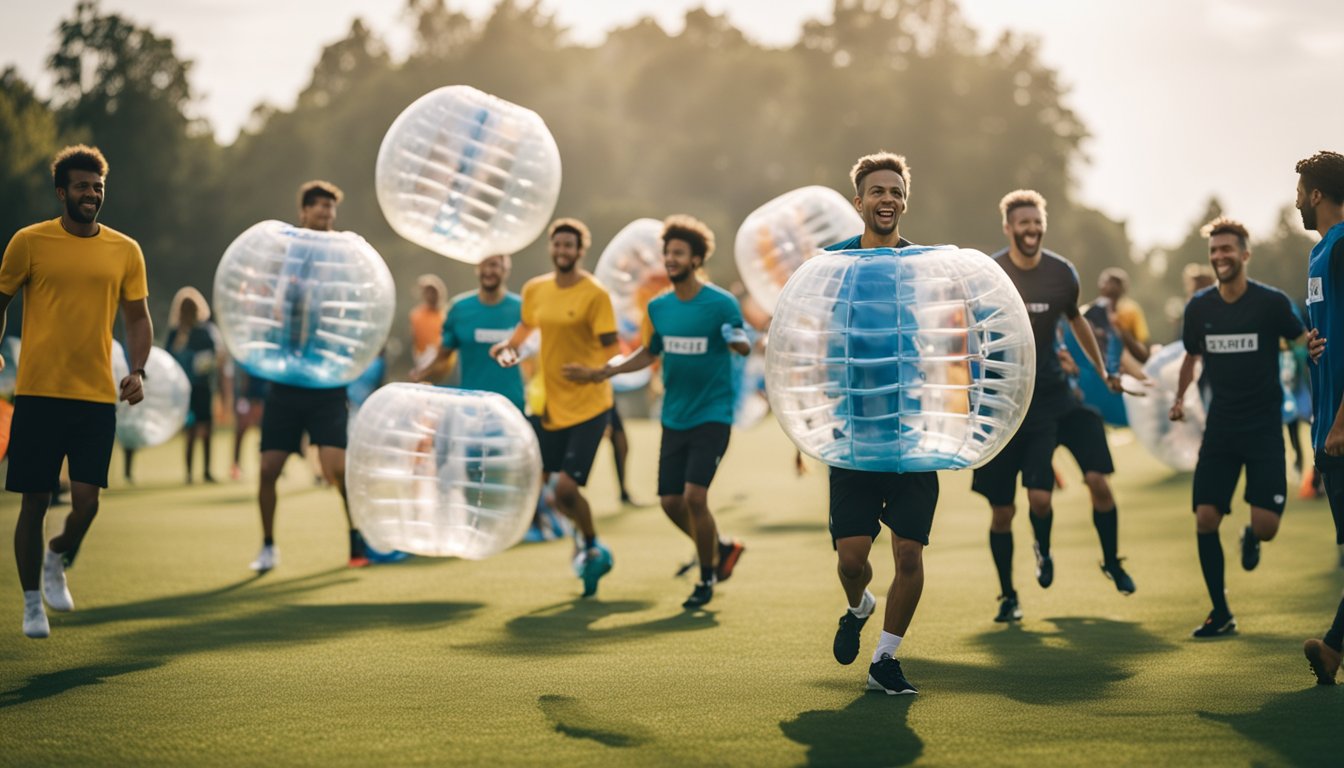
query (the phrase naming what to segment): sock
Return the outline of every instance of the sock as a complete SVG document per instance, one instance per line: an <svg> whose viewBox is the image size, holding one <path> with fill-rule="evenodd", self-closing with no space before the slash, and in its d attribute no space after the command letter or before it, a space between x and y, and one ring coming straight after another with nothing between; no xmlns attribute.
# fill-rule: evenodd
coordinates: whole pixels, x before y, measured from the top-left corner
<svg viewBox="0 0 1344 768"><path fill-rule="evenodd" d="M31 610L34 606L41 607L42 603L41 590L23 590L25 606L25 610Z"/></svg>
<svg viewBox="0 0 1344 768"><path fill-rule="evenodd" d="M350 553L351 557L362 557L366 554L361 534L355 529L351 529L349 533L350 545Z"/></svg>
<svg viewBox="0 0 1344 768"><path fill-rule="evenodd" d="M859 618L865 618L871 615L876 605L875 597L866 588L858 605L849 606L850 612Z"/></svg>
<svg viewBox="0 0 1344 768"><path fill-rule="evenodd" d="M704 584L714 584L715 572L713 567L700 566L700 582Z"/></svg>
<svg viewBox="0 0 1344 768"><path fill-rule="evenodd" d="M592 538L589 539L580 535L580 539L584 542L583 546L585 550L591 550L599 547L597 535L595 533Z"/></svg>
<svg viewBox="0 0 1344 768"><path fill-rule="evenodd" d="M1103 562L1108 565L1113 564L1117 561L1118 533L1118 510L1114 508L1109 511L1093 510L1093 517L1094 526L1097 531L1103 554Z"/></svg>
<svg viewBox="0 0 1344 768"><path fill-rule="evenodd" d="M1213 605L1214 612L1224 616L1230 614L1224 590L1224 557L1218 532L1214 531L1207 533L1197 533L1199 559L1210 598Z"/></svg>
<svg viewBox="0 0 1344 768"><path fill-rule="evenodd" d="M1333 622L1330 628L1324 636L1323 641L1326 645L1338 652L1344 650L1344 596L1342 596Z"/></svg>
<svg viewBox="0 0 1344 768"><path fill-rule="evenodd" d="M990 531L989 536L991 551L1000 582L1002 596L1006 598L1016 598L1016 593L1013 587L1011 569L1014 547L1012 531L1002 533Z"/></svg>
<svg viewBox="0 0 1344 768"><path fill-rule="evenodd" d="M1051 514L1041 517L1034 514L1029 514L1029 518L1032 526L1036 542L1038 543L1041 555L1049 557L1050 553L1050 544L1053 515L1051 509Z"/></svg>
<svg viewBox="0 0 1344 768"><path fill-rule="evenodd" d="M884 653L894 658L903 638L902 636L895 635L884 630L880 636L878 644L872 658L873 663L878 662Z"/></svg>
<svg viewBox="0 0 1344 768"><path fill-rule="evenodd" d="M264 546L274 546L274 540L272 536L264 536L263 542Z"/></svg>

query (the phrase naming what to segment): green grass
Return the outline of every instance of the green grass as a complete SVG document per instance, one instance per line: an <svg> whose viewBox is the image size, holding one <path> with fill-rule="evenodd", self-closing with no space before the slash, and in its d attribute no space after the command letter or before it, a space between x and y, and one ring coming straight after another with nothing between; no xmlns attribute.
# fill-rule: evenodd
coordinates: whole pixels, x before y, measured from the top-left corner
<svg viewBox="0 0 1344 768"><path fill-rule="evenodd" d="M316 489L295 460L282 483L278 533L282 566L258 579L246 569L260 541L252 484L181 487L180 443L138 455L139 486L112 488L70 578L78 611L52 615L53 636L38 643L21 637L19 591L11 560L1 569L0 764L185 764L884 765L1341 765L1344 689L1313 686L1299 646L1325 628L1344 582L1324 503L1291 501L1280 539L1266 545L1260 569L1248 575L1237 566L1236 534L1248 516L1243 506L1223 529L1230 599L1242 628L1238 636L1199 644L1187 636L1207 611L1188 506L1189 477L1172 477L1133 444L1116 446L1122 548L1140 591L1122 598L1102 575L1086 497L1070 458L1058 458L1069 485L1056 499L1056 584L1044 592L1033 583L1027 521L1017 520L1017 573L1026 619L1019 628L993 624L997 588L986 540L988 509L968 491L969 473L945 473L923 600L901 655L919 697L866 695L862 688L879 621L869 623L859 664L841 668L830 656L834 625L843 606L827 532L825 471L794 478L791 446L770 423L735 438L710 496L723 528L749 543L739 571L702 614L681 611L692 583L671 575L693 550L655 508L619 510L605 448L589 492L617 564L595 600L580 602L567 542L521 546L484 562L424 559L355 571L344 569L344 528L334 492ZM658 427L632 421L632 490L652 501ZM885 594L892 568L885 534L875 550L875 593ZM18 497L0 499L0 530L13 529Z"/></svg>

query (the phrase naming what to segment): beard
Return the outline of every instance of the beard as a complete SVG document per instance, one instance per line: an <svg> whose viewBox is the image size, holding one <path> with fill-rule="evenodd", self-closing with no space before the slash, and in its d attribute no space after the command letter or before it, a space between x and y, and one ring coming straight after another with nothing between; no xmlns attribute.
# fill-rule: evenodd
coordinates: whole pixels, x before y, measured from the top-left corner
<svg viewBox="0 0 1344 768"><path fill-rule="evenodd" d="M1237 262L1233 262L1228 268L1228 274L1225 275L1215 267L1215 274L1219 282L1229 282L1237 279L1241 273L1242 269L1242 265Z"/></svg>
<svg viewBox="0 0 1344 768"><path fill-rule="evenodd" d="M1019 252L1026 256L1033 257L1039 253L1044 238L1037 237L1036 246L1029 248L1026 244L1026 235L1019 235L1015 234L1013 238L1015 246Z"/></svg>
<svg viewBox="0 0 1344 768"><path fill-rule="evenodd" d="M489 277L483 277L479 279L479 284L480 288L486 291L494 291L501 285L502 279L496 276Z"/></svg>
<svg viewBox="0 0 1344 768"><path fill-rule="evenodd" d="M878 223L875 214L866 223L868 229L876 234L884 237L893 233L897 228L899 219L894 217L891 226L883 226Z"/></svg>
<svg viewBox="0 0 1344 768"><path fill-rule="evenodd" d="M83 212L81 206L82 201L77 201L67 196L65 204L67 214L72 220L81 224L90 224L95 222L101 207L100 203L94 202L95 208L93 216L86 216Z"/></svg>
<svg viewBox="0 0 1344 768"><path fill-rule="evenodd" d="M683 283L693 275L693 270L688 269L678 273L673 273L668 270L668 278L674 285Z"/></svg>
<svg viewBox="0 0 1344 768"><path fill-rule="evenodd" d="M1308 230L1316 230L1318 222L1315 208L1304 204L1299 211L1304 228Z"/></svg>
<svg viewBox="0 0 1344 768"><path fill-rule="evenodd" d="M577 259L563 263L557 260L553 260L553 265L556 272L561 273L569 273L574 271L578 263Z"/></svg>

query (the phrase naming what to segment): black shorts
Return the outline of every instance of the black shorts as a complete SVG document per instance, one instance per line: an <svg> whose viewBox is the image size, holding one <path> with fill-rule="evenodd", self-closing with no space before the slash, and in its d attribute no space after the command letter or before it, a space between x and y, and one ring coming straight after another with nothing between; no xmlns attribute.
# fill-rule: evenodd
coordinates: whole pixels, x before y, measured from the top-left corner
<svg viewBox="0 0 1344 768"><path fill-rule="evenodd" d="M1054 476L1052 462L1053 454L1058 443L1059 421L1046 419L1030 426L1024 425L1001 451L985 465L974 470L971 490L984 496L992 506L1009 506L1015 504L1017 475L1021 473L1023 487L1032 490L1054 490Z"/></svg>
<svg viewBox="0 0 1344 768"><path fill-rule="evenodd" d="M1068 450L1074 457L1084 474L1094 472L1106 475L1114 473L1114 466L1107 439L1104 422L1100 414L1092 408L1080 404L1061 417L1057 429L1058 444Z"/></svg>
<svg viewBox="0 0 1344 768"><path fill-rule="evenodd" d="M596 454L609 422L611 410L607 410L590 420L554 431L546 429L534 421L542 457L543 471L548 473L563 472L571 477L579 487L585 486Z"/></svg>
<svg viewBox="0 0 1344 768"><path fill-rule="evenodd" d="M1334 521L1336 533L1336 543L1344 546L1344 458L1327 456L1319 451L1316 455L1316 467L1321 476Z"/></svg>
<svg viewBox="0 0 1344 768"><path fill-rule="evenodd" d="M1201 505L1212 505L1225 515L1230 514L1232 498L1244 464L1246 472L1245 502L1282 515L1287 495L1286 462L1283 430L1277 427L1270 431L1223 435L1207 432L1202 442L1194 475L1192 509Z"/></svg>
<svg viewBox="0 0 1344 768"><path fill-rule="evenodd" d="M829 527L833 543L842 538L866 536L874 540L880 531L880 524L884 524L897 536L927 545L939 494L937 472L919 472L907 473L859 471L832 467L830 471L830 510Z"/></svg>
<svg viewBox="0 0 1344 768"><path fill-rule="evenodd" d="M343 449L347 448L348 408L346 388L311 389L276 383L272 383L264 404L261 425L261 451L282 451L295 454L301 451L303 433L307 434L312 445Z"/></svg>
<svg viewBox="0 0 1344 768"><path fill-rule="evenodd" d="M189 403L189 424L193 426L205 424L209 424L213 421L212 392L208 383L201 386L192 386Z"/></svg>
<svg viewBox="0 0 1344 768"><path fill-rule="evenodd" d="M610 427L613 435L624 432L624 428L621 416L618 409L613 405L609 412L610 420Z"/></svg>
<svg viewBox="0 0 1344 768"><path fill-rule="evenodd" d="M59 486L61 465L68 458L70 480L106 488L116 428L116 407L112 404L69 399L21 395L14 399L8 454L9 464L6 487L9 491L23 493L50 493Z"/></svg>
<svg viewBox="0 0 1344 768"><path fill-rule="evenodd" d="M658 496L678 496L684 494L687 483L709 488L730 441L731 424L710 422L684 430L663 427L659 457Z"/></svg>

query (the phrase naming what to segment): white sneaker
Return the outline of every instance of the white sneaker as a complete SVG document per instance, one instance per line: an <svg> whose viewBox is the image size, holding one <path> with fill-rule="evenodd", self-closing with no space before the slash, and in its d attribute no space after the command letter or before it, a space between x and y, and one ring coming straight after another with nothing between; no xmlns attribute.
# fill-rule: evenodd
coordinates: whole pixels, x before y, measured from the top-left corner
<svg viewBox="0 0 1344 768"><path fill-rule="evenodd" d="M23 624L23 632L28 638L39 639L50 637L50 626L44 609L41 602L37 602L26 605Z"/></svg>
<svg viewBox="0 0 1344 768"><path fill-rule="evenodd" d="M42 574L42 592L47 604L54 610L64 612L73 610L73 601L67 584L62 556L49 550L45 553Z"/></svg>
<svg viewBox="0 0 1344 768"><path fill-rule="evenodd" d="M256 559L250 564L250 568L260 574L265 573L277 566L279 561L278 551L274 545L264 545L261 549Z"/></svg>

